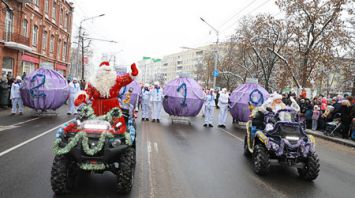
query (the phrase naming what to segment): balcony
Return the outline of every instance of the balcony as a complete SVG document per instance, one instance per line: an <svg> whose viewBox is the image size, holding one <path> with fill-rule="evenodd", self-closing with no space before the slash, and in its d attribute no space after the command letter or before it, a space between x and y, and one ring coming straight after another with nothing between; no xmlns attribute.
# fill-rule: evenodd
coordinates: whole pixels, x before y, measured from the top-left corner
<svg viewBox="0 0 355 198"><path fill-rule="evenodd" d="M30 38L28 37L23 36L23 35L11 32L4 32L3 39L6 42L14 42L22 44L29 46L30 46Z"/></svg>
<svg viewBox="0 0 355 198"><path fill-rule="evenodd" d="M32 51L30 47L30 38L23 36L23 35L11 32L7 32L5 31L3 35L3 39L5 42L5 46L16 50L25 51Z"/></svg>

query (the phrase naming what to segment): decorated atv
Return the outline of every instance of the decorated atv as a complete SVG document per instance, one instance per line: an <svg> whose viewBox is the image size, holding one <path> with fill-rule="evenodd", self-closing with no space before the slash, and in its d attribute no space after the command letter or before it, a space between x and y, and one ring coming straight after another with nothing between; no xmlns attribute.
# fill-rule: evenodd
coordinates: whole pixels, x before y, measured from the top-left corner
<svg viewBox="0 0 355 198"><path fill-rule="evenodd" d="M320 166L318 156L315 150L315 140L313 136L306 134L298 120L297 112L292 109L285 109L279 110L276 114L269 109L267 113L256 112L251 121L247 122L247 132L244 141L244 155L252 157L255 174L264 175L269 172L272 160L277 162L282 165L285 165L297 168L300 177L308 181L312 181L318 177L319 169Z"/></svg>
<svg viewBox="0 0 355 198"><path fill-rule="evenodd" d="M109 170L117 176L117 190L121 193L128 193L132 190L133 179L136 161L135 142L136 136L133 116L127 111L123 111L118 108L114 108L104 116L96 117L91 106L87 105L79 109L79 115L76 120L59 129L56 134L56 138L54 146L54 151L55 157L53 163L51 174L51 183L53 191L57 194L62 194L70 191L74 186L74 182L76 177L80 171L91 173L102 173ZM121 123L123 115L126 124Z"/></svg>

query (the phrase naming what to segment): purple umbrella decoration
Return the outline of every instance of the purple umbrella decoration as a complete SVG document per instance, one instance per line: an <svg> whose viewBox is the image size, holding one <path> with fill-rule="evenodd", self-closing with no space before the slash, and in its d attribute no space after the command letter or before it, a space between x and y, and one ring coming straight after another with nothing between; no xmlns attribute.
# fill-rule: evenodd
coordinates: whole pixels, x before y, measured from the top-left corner
<svg viewBox="0 0 355 198"><path fill-rule="evenodd" d="M230 97L231 107L230 111L233 118L234 119L241 122L247 122L249 119L250 112L249 107L249 103L255 106L261 106L264 102L269 97L269 93L262 87L258 84L252 83L246 83L248 84L243 84L241 85L233 91Z"/></svg>
<svg viewBox="0 0 355 198"><path fill-rule="evenodd" d="M24 79L20 90L24 105L36 110L49 110L47 109L55 110L62 106L68 98L69 92L68 84L66 79L62 75L55 71L51 69L40 68L28 75Z"/></svg>
<svg viewBox="0 0 355 198"><path fill-rule="evenodd" d="M130 103L135 109L137 102L137 98L138 100L141 91L141 87L139 83L135 80L126 86L121 88L120 92L118 97L120 101L121 102L125 100L130 89L132 92L130 99ZM117 72L118 77L119 76L121 76L127 73L124 72ZM124 106L121 107L124 108Z"/></svg>
<svg viewBox="0 0 355 198"><path fill-rule="evenodd" d="M139 83L135 80L126 86L121 88L119 95L120 96L118 96L121 101L123 101L125 100L127 95L130 89L132 92L130 99L130 104L133 105L134 109L136 106L137 100L139 96L141 91L141 87Z"/></svg>
<svg viewBox="0 0 355 198"><path fill-rule="evenodd" d="M163 91L165 97L163 101L163 107L166 112L170 115L188 117L193 117L199 114L204 102L205 95L200 85L194 80L190 78L178 78L171 81L166 84Z"/></svg>

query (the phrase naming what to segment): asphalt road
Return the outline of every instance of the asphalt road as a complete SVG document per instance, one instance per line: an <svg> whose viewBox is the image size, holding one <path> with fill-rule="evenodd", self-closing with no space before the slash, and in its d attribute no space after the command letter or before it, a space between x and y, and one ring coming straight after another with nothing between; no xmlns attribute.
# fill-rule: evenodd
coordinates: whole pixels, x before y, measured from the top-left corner
<svg viewBox="0 0 355 198"><path fill-rule="evenodd" d="M155 197L159 198L182 197L186 198L195 197L225 197L325 197L354 197L355 191L355 149L322 140L317 138L317 151L320 157L321 169L318 179L313 182L306 182L298 177L296 170L286 167L274 166L268 176L262 177L255 175L252 169L251 161L243 156L242 141L245 131L229 124L225 130L216 127L207 129L202 126L202 118L198 117L190 120L193 124L177 123L172 124L169 118L166 114L160 124L156 123L137 121L137 163L133 191L125 196L118 195L115 191L115 178L113 174L107 173L100 175L83 175L76 181L76 188L72 193L61 197ZM50 187L50 171L53 158L52 149L52 144L54 140L54 128L72 118L61 113L57 116L39 118L35 119L27 113L22 117L18 116L9 117L7 111L1 110L0 118L0 198L56 197Z"/></svg>

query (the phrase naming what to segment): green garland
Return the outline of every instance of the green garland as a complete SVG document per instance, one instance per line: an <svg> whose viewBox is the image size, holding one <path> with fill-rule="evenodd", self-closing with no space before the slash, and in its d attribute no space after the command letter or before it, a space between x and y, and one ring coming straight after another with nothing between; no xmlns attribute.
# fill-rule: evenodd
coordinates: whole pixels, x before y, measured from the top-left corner
<svg viewBox="0 0 355 198"><path fill-rule="evenodd" d="M73 137L65 147L62 148L58 145L61 143L61 139L56 139L53 148L55 156L56 155L61 155L66 154L72 150L78 143L81 138L82 140L82 147L85 153L92 156L101 151L104 145L106 137L107 138L113 138L114 136L110 133L104 132L106 133L102 133L100 137L97 145L91 148L90 148L87 135L85 132L79 132Z"/></svg>
<svg viewBox="0 0 355 198"><path fill-rule="evenodd" d="M92 105L84 105L78 110L79 114L79 119L83 119L85 116L85 119L95 119L96 117L96 116L92 107L90 106Z"/></svg>
<svg viewBox="0 0 355 198"><path fill-rule="evenodd" d="M106 114L105 119L107 121L112 124L113 120L113 118L112 113L113 115L114 111L118 111L118 115L116 116L113 117L117 118L119 118L123 116L122 111L120 108L116 107L112 109Z"/></svg>
<svg viewBox="0 0 355 198"><path fill-rule="evenodd" d="M110 133L104 132L106 133L102 133L100 137L97 145L90 148L88 139L87 135L84 136L82 142L82 147L84 151L87 155L91 155L92 156L101 151L104 145L106 137L107 138L113 138L114 136Z"/></svg>
<svg viewBox="0 0 355 198"><path fill-rule="evenodd" d="M83 163L79 166L82 170L95 171L102 170L106 169L106 165L103 163L98 163L94 164L90 163Z"/></svg>
<svg viewBox="0 0 355 198"><path fill-rule="evenodd" d="M57 139L55 140L53 148L55 156L56 155L61 155L66 154L72 150L78 143L81 138L86 135L84 132L79 132L73 137L65 147L62 148L58 145L61 143L61 139Z"/></svg>

